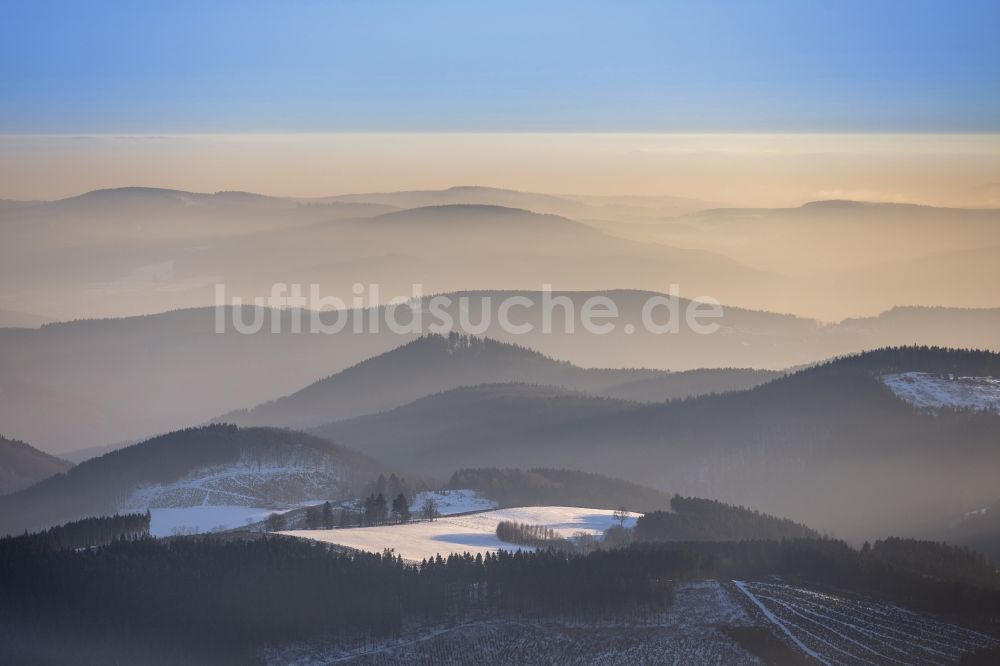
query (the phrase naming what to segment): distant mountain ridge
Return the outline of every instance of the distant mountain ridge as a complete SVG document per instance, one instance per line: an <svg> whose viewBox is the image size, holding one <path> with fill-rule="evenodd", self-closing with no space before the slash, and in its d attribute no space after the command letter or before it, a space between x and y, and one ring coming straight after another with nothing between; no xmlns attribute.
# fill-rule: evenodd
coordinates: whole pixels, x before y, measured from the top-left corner
<svg viewBox="0 0 1000 666"><path fill-rule="evenodd" d="M10 290L8 309L58 314L62 318L169 310L214 302L214 285L224 281L229 291L250 297L274 282L324 285L349 302L353 283L379 283L386 298L409 294L415 282L434 292L498 285L533 289L558 279L578 286L600 288L608 284L586 269L586 263L600 260L611 282L651 286L678 283L731 300L738 294L751 295L751 286L775 286L766 270L748 269L726 257L701 250L635 242L610 235L551 210L532 210L534 197L480 198L463 191L455 198L405 206L341 200L307 201L228 192L208 194L134 187L97 191L57 201L0 210L0 225L8 242L0 247L0 278Z"/></svg>
<svg viewBox="0 0 1000 666"><path fill-rule="evenodd" d="M398 335L384 329L377 333L351 334L362 310L344 312L345 329L338 335L292 333L291 312L277 314L281 333L271 333L269 327L255 335L240 335L229 325L223 334L216 333L216 309L198 308L123 319L97 319L48 324L36 329L0 329L0 420L7 435L30 442L44 450L57 453L147 437L205 421L234 410L277 398L415 339L418 335ZM777 370L886 345L922 344L1000 350L1000 309L896 308L876 317L852 319L831 325L793 316L725 307L717 334L699 335L682 330L678 335L659 335L643 329L640 308L655 292L615 290L599 292L552 292L552 298L569 298L578 313L584 302L595 295L611 299L619 310L619 325L610 335L591 335L577 326L574 333L564 332L560 310L556 311L551 335L541 332L540 293L527 291L456 292L448 295L454 300L491 298L490 326L481 335L527 347L552 358L579 366L684 370L703 368L762 368ZM535 307L517 312L519 318L534 325L536 332L520 335L506 333L497 323L497 307L508 296L528 297ZM614 396L645 401L644 395L618 393ZM223 309L223 321L232 322L233 309ZM637 327L631 336L621 330L627 323ZM242 312L246 322L254 318L248 308Z"/></svg>
<svg viewBox="0 0 1000 666"><path fill-rule="evenodd" d="M703 210L652 225L619 227L617 234L632 240L661 243L681 247L695 247L729 256L742 264L784 275L797 286L784 294L792 296L797 288L817 305L812 306L795 295L783 305L777 291L767 309L788 310L832 320L882 310L898 304L994 307L1000 304L992 287L1000 277L1000 209L973 209L943 208L913 204L834 200L810 202L793 208L736 208ZM613 225L600 228L614 233Z"/></svg>
<svg viewBox="0 0 1000 666"><path fill-rule="evenodd" d="M392 408L422 397L462 386L509 382L554 385L577 391L602 391L621 383L665 374L655 370L589 370L551 359L530 349L485 338L470 337L453 333L447 336L428 335L319 381L290 395L245 411L230 412L214 420L242 425L261 425L309 428L333 421Z"/></svg>
<svg viewBox="0 0 1000 666"><path fill-rule="evenodd" d="M707 368L709 369L690 370L631 380L606 389L596 391L597 395L616 399L649 403L662 402L707 394L746 390L780 377L785 373L778 371L737 368Z"/></svg>
<svg viewBox="0 0 1000 666"><path fill-rule="evenodd" d="M992 500L1000 455L1000 414L943 409L924 411L895 396L880 379L883 374L904 371L1000 376L1000 354L925 348L898 348L868 352L809 368L749 390L646 406L611 402L612 409L598 410L599 404L552 397L512 402L502 391L495 399L478 402L475 412L464 406L480 389L459 389L384 413L325 425L316 431L373 456L390 458L396 467L440 476L455 467L565 466L568 461L581 470L611 475L667 491L746 504L851 538L867 538L891 527L901 533L923 533L931 523L943 524L960 506Z"/></svg>
<svg viewBox="0 0 1000 666"><path fill-rule="evenodd" d="M441 190L423 190L348 194L325 198L321 201L338 201L358 203L375 203L406 208L451 204L455 203L497 205L529 209L541 213L546 213L584 219L606 217L632 219L651 219L715 207L715 203L683 197L663 196L603 196L572 194L548 194L482 186L466 186L449 187Z"/></svg>
<svg viewBox="0 0 1000 666"><path fill-rule="evenodd" d="M0 495L5 495L25 488L46 478L65 471L72 467L71 463L43 452L22 441L9 439L0 435Z"/></svg>
<svg viewBox="0 0 1000 666"><path fill-rule="evenodd" d="M518 383L503 383L458 387L420 398L411 403L382 412L332 422L309 430L320 437L334 437L353 444L374 458L425 474L441 477L449 473L449 465L432 450L424 447L462 448L463 442L468 442L468 452L456 451L452 466L471 466L480 464L480 456L491 451L496 453L496 465L511 466L521 465L516 456L504 457L503 450L524 440L543 439L546 432L557 432L586 420L599 421L630 413L641 407L636 403L589 395L557 387ZM556 466L561 459L549 459L547 465Z"/></svg>
<svg viewBox="0 0 1000 666"><path fill-rule="evenodd" d="M56 318L158 311L211 304L220 277L247 297L276 282L335 285L378 282L389 296L403 295L416 282L435 292L502 287L528 289L557 282L567 289L590 290L619 286L653 290L680 283L691 296L709 295L722 302L760 310L791 312L829 320L881 311L900 303L986 307L1000 306L990 287L1000 279L1000 211L849 201L819 201L792 208L713 208L711 204L672 197L604 197L542 194L485 187L465 186L433 191L374 193L310 199L272 197L246 192L199 193L143 187L100 190L56 201L0 205L0 225L7 241L0 249L0 278L11 290L4 307ZM349 288L338 288L338 296L350 298ZM580 268L600 264L600 272Z"/></svg>

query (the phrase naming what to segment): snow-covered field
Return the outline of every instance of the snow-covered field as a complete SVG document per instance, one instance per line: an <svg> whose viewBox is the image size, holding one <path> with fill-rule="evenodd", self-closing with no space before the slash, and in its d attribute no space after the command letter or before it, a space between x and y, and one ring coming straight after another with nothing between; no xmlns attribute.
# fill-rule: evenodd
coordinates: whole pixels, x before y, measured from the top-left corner
<svg viewBox="0 0 1000 666"><path fill-rule="evenodd" d="M266 519L271 513L284 511L257 507L220 505L206 505L204 506L168 508L154 508L149 510L151 515L150 534L155 537L162 537L195 534L236 528Z"/></svg>
<svg viewBox="0 0 1000 666"><path fill-rule="evenodd" d="M417 516L424 507L428 498L434 501L438 513L443 516L452 514L477 511L485 511L497 508L496 502L480 496L474 490L464 489L454 490L424 491L416 494L411 504L411 512Z"/></svg>
<svg viewBox="0 0 1000 666"><path fill-rule="evenodd" d="M150 535L157 537L197 534L238 528L265 520L271 513L285 513L294 509L322 504L325 500L317 499L302 501L279 508L260 506L262 498L249 494L239 494L240 500L258 504L212 504L213 501L225 500L228 496L205 488L204 482L211 484L223 477L229 481L235 477L230 473L213 472L193 477L169 486L154 486L141 489L125 505L126 510L145 511L148 506L151 514ZM496 508L496 503L478 495L474 490L456 490L426 491L416 494L412 503L412 511L416 517L423 508L427 499L432 499L439 514L443 516L474 511L484 511ZM180 496L209 503L190 506L162 506L168 497L177 501ZM335 508L347 507L357 511L359 501L331 500ZM178 495L180 489L187 489L191 494ZM267 474L273 481L275 475Z"/></svg>
<svg viewBox="0 0 1000 666"><path fill-rule="evenodd" d="M885 602L849 599L821 593L781 583L734 581L735 586L757 607L779 635L784 635L818 663L830 665L849 664L904 664L908 666L927 664L957 664L963 652L1000 645L996 638L955 625L948 624Z"/></svg>
<svg viewBox="0 0 1000 666"><path fill-rule="evenodd" d="M677 585L675 605L669 610L640 616L608 614L589 621L554 618L517 619L501 618L413 628L382 643L349 650L312 645L302 645L274 650L265 655L267 663L303 666L337 663L381 665L410 664L602 664L611 665L654 664L716 664L737 665L762 663L724 633L719 627L752 625L754 621L727 589L714 580Z"/></svg>
<svg viewBox="0 0 1000 666"><path fill-rule="evenodd" d="M933 409L948 406L981 410L988 409L1000 409L1000 379L992 377L963 377L945 378L929 373L913 372L884 375L881 380L890 388L897 397L918 407Z"/></svg>
<svg viewBox="0 0 1000 666"><path fill-rule="evenodd" d="M502 520L551 527L562 537L571 538L579 534L600 535L615 522L612 509L595 509L547 506L502 509L467 515L442 517L433 521L421 521L407 524L325 530L298 530L283 532L288 535L320 541L359 550L381 552L388 547L407 560L418 561L440 554L444 556L453 553L483 554L500 550L514 550L527 548L501 542L495 536L496 527ZM631 514L624 524L628 527L633 526L639 514Z"/></svg>

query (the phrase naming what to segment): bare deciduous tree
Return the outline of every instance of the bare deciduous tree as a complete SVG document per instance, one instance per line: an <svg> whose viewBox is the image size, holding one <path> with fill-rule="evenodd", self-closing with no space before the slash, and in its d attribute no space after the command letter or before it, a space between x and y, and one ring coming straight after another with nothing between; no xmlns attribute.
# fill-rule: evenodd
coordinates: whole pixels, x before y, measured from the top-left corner
<svg viewBox="0 0 1000 666"><path fill-rule="evenodd" d="M424 502L421 509L422 516L426 519L432 521L438 516L438 511L436 501L429 496Z"/></svg>
<svg viewBox="0 0 1000 666"><path fill-rule="evenodd" d="M620 506L614 511L613 515L614 519L619 522L620 526L623 527L626 520L630 517L627 510L624 506Z"/></svg>

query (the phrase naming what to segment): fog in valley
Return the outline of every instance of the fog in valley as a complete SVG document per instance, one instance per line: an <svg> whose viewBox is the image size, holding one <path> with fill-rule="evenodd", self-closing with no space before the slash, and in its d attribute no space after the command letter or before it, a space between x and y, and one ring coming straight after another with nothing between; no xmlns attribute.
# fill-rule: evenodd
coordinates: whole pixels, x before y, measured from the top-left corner
<svg viewBox="0 0 1000 666"><path fill-rule="evenodd" d="M1000 663L1000 44L1000 4L991 1L822 3L541 2L103 3L5 0L0 18L0 664L183 666L439 665L984 666Z"/></svg>

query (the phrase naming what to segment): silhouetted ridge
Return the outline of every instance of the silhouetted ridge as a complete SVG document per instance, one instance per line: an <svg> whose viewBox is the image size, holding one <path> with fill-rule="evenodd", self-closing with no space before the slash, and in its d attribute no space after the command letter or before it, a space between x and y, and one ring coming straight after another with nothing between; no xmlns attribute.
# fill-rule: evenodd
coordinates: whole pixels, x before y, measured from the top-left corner
<svg viewBox="0 0 1000 666"><path fill-rule="evenodd" d="M1000 468L1000 413L947 406L929 411L898 396L883 382L886 375L902 372L988 376L998 374L998 354L927 347L883 348L807 368L748 390L647 405L613 401L604 403L581 397L516 398L509 387L491 396L489 387L456 390L386 412L323 426L318 432L402 468L440 477L462 467L572 467L625 479L673 493L754 506L760 510L852 538L876 537L890 526L899 534L922 534L933 525L942 528L961 510L985 506L997 499L994 469Z"/></svg>
<svg viewBox="0 0 1000 666"><path fill-rule="evenodd" d="M571 392L596 391L633 379L664 374L647 370L588 370L554 359L522 346L492 339L452 333L445 335L426 335L319 381L288 396L252 408L223 415L215 420L247 425L265 425L312 429L323 424L395 408L418 399L460 387L487 384L520 383L563 387Z"/></svg>
<svg viewBox="0 0 1000 666"><path fill-rule="evenodd" d="M41 451L20 440L6 438L0 435L0 496L23 489L45 478L64 471L72 467L70 463Z"/></svg>

